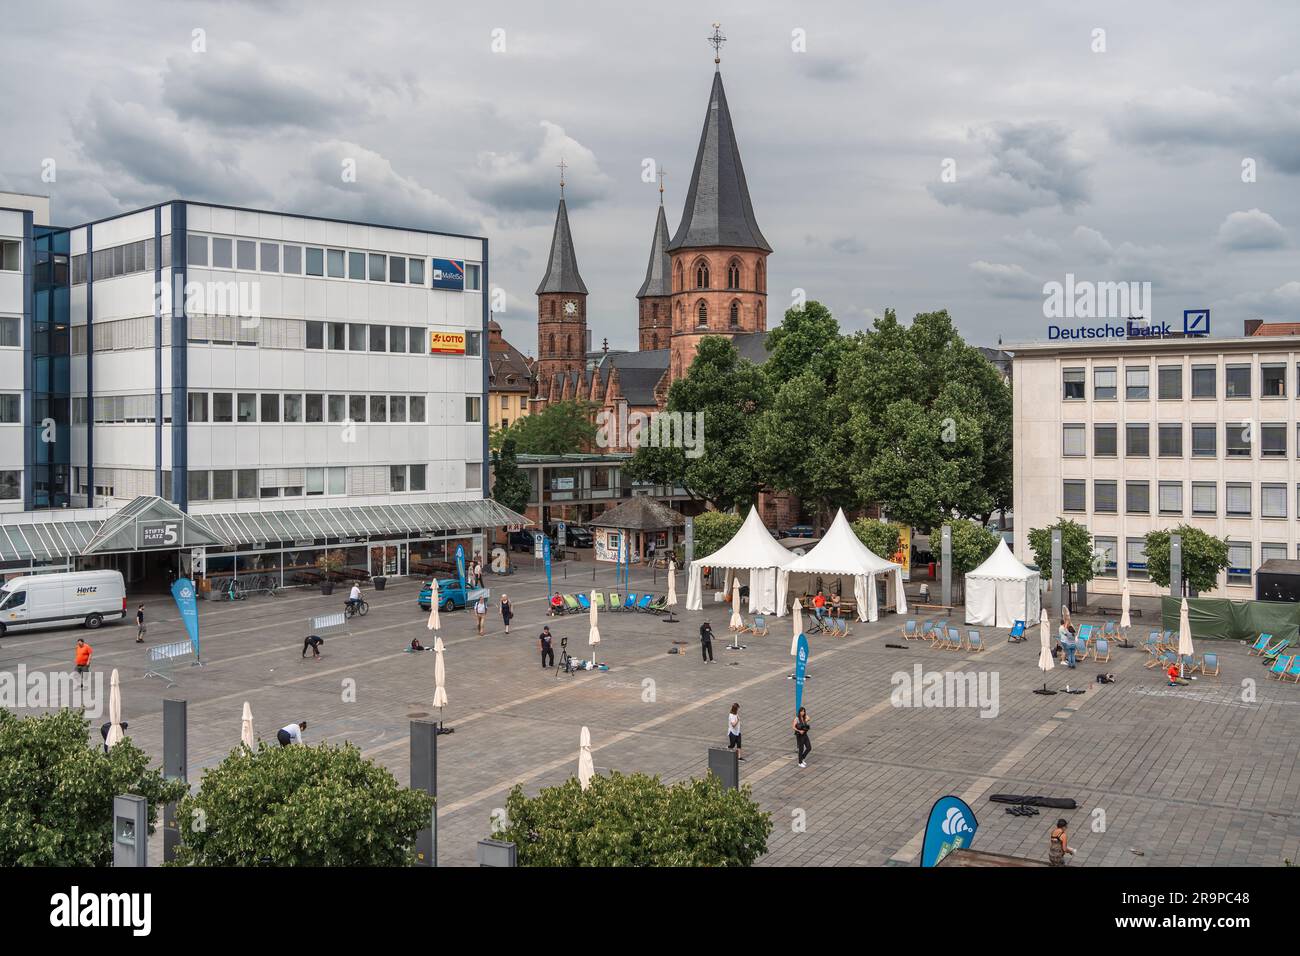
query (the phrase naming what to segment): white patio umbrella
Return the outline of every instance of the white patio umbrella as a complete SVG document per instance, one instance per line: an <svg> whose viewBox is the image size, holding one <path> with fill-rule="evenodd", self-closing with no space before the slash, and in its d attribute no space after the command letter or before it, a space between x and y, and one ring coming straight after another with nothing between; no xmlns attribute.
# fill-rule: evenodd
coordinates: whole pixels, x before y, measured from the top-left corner
<svg viewBox="0 0 1300 956"><path fill-rule="evenodd" d="M589 645L593 648L592 652L593 656L593 664L595 663L596 653L594 649L601 641L601 636L598 627L598 613L595 596L595 590L591 594L590 602L589 621L590 625L589 636Z"/></svg>
<svg viewBox="0 0 1300 956"><path fill-rule="evenodd" d="M669 614L668 621L673 623L673 613L672 609L678 605L678 599L675 582L675 577L676 569L675 560L670 559L668 570L668 586L666 603L669 609Z"/></svg>
<svg viewBox="0 0 1300 956"><path fill-rule="evenodd" d="M1044 674L1044 681L1043 688L1034 692L1042 694L1055 693L1047 691L1046 682L1046 674L1055 667L1051 646L1051 631L1046 609L1043 609L1040 624L1040 655L1037 666Z"/></svg>
<svg viewBox="0 0 1300 956"><path fill-rule="evenodd" d="M436 636L434 642L435 661L434 672L435 686L432 704L440 710L440 725L442 721L442 713L448 701L445 685L446 679L444 657L444 644L440 636Z"/></svg>
<svg viewBox="0 0 1300 956"><path fill-rule="evenodd" d="M790 652L791 656L797 656L798 639L803 630L802 613L802 607L800 601L796 598L793 603L792 608L792 622L793 628L791 648Z"/></svg>
<svg viewBox="0 0 1300 956"><path fill-rule="evenodd" d="M250 750L256 749L256 741L254 731L253 716L249 702L245 701L243 705L241 728L241 743Z"/></svg>
<svg viewBox="0 0 1300 956"><path fill-rule="evenodd" d="M110 726L106 740L106 746L110 748L121 742L124 736L121 724L121 696L119 672L115 667L111 673L110 688L109 711Z"/></svg>
<svg viewBox="0 0 1300 956"><path fill-rule="evenodd" d="M587 789L594 774L594 768L591 750L591 739L588 727L583 725L580 736L580 747L578 765L578 777L582 790Z"/></svg>
<svg viewBox="0 0 1300 956"><path fill-rule="evenodd" d="M739 577L733 578L732 595L732 610L729 627L733 631L739 631L743 629L745 625L740 610L740 584Z"/></svg>
<svg viewBox="0 0 1300 956"><path fill-rule="evenodd" d="M1179 619L1179 639L1178 646L1180 677L1184 675L1185 659L1194 654L1187 599L1185 597L1181 599Z"/></svg>
<svg viewBox="0 0 1300 956"><path fill-rule="evenodd" d="M1122 588L1121 597L1121 614L1119 624L1126 644L1128 632L1131 626L1130 609L1131 596L1129 587L1127 580Z"/></svg>
<svg viewBox="0 0 1300 956"><path fill-rule="evenodd" d="M431 609L427 625L427 629L437 632L440 628L439 607L439 598L438 583L435 577L431 582Z"/></svg>

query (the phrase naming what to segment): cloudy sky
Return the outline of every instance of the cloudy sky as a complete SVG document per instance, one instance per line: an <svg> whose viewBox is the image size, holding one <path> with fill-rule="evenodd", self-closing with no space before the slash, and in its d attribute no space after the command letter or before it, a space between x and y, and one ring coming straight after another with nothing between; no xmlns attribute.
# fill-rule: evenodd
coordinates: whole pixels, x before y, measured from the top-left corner
<svg viewBox="0 0 1300 956"><path fill-rule="evenodd" d="M506 293L505 334L526 351L535 351L534 300L552 228L560 157L568 164L570 212L595 342L635 348L635 292L644 277L658 189L642 177L648 160L665 168L670 230L679 218L711 83L710 21L724 23L723 75L759 222L771 245L769 314L776 320L797 288L830 305L845 329L864 328L888 306L902 315L947 307L969 340L982 345L1044 337L1043 283L1077 279L1152 282L1156 318L1179 319L1184 308L1210 306L1215 334L1238 334L1245 318L1300 320L1300 72L1294 54L1300 7L1280 3L1074 2L731 2L587 3L564 0L467 4L274 0L152 3L64 0L9 6L0 45L8 94L0 99L0 188L51 194L56 222L73 223L175 197L488 235L492 244L492 282ZM358 181L342 182L341 163L355 160Z"/></svg>

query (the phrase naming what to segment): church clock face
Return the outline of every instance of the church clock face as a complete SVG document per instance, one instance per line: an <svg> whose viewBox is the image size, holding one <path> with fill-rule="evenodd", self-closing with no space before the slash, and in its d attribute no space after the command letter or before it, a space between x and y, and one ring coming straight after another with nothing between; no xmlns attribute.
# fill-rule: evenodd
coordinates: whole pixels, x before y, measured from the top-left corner
<svg viewBox="0 0 1300 956"><path fill-rule="evenodd" d="M577 302L571 299L569 300L565 300L563 304L563 310L566 315L571 316L576 315L578 308Z"/></svg>

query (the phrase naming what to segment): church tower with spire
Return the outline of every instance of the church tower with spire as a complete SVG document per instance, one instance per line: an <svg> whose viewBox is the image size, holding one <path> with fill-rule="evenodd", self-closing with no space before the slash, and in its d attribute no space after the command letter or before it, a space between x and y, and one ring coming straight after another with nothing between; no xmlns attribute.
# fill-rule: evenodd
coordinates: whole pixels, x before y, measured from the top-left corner
<svg viewBox="0 0 1300 956"><path fill-rule="evenodd" d="M672 301L671 262L667 249L670 240L663 202L663 177L665 173L660 171L660 199L648 265L645 278L636 296L638 300L639 350L646 351L669 348L672 331L671 318Z"/></svg>
<svg viewBox="0 0 1300 956"><path fill-rule="evenodd" d="M538 302L538 358L534 384L534 397L543 400L548 398L557 375L584 372L586 365L587 339L587 318L586 303L588 291L579 273L564 198L563 164L561 164L561 193L545 275L536 291Z"/></svg>
<svg viewBox="0 0 1300 956"><path fill-rule="evenodd" d="M682 377L693 359L699 339L706 334L727 336L766 331L766 259L772 250L756 222L720 72L720 47L725 40L717 24L710 42L715 48L715 73L684 210L676 232L666 248L671 266L671 342L670 381Z"/></svg>

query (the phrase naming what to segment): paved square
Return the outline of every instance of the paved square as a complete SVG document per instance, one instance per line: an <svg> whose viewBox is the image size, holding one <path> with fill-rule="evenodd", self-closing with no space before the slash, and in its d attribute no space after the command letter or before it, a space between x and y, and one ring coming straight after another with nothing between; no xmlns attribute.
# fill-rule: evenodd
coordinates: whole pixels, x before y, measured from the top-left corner
<svg viewBox="0 0 1300 956"><path fill-rule="evenodd" d="M1075 865L1277 865L1300 854L1300 787L1295 742L1300 726L1300 686L1277 683L1238 643L1220 644L1222 677L1169 689L1140 650L1114 649L1111 662L1051 671L1049 687L1086 687L1085 695L1038 696L1036 628L1026 644L1008 645L1004 632L984 630L991 648L979 655L936 650L916 641L900 650L900 617L854 626L846 639L814 636L806 695L814 750L804 771L794 761L789 618L773 619L770 636L747 639L747 650L729 651L725 605L679 614L681 624L629 612L600 614L600 657L611 669L562 677L541 667L535 636L546 622L579 658L587 654L587 616L547 619L544 574L524 567L516 575L490 580L494 598L508 591L517 613L509 636L494 608L486 636L478 637L468 610L442 615L450 703L439 747L441 864L473 865L475 841L489 834L489 818L516 782L531 792L575 774L580 726L590 727L597 770L645 771L673 780L706 773L706 748L725 744L726 714L732 702L741 702L746 757L741 773L775 823L764 865L914 865L929 806L947 792L965 797L981 821L976 848L1046 860L1048 830L1058 814L1069 819ZM157 758L161 755L161 700L166 695L188 699L191 780L238 745L242 703L250 701L259 737L271 740L280 726L305 718L308 743L350 741L407 782L410 715L431 716L434 655L403 652L413 635L431 643L414 581L402 581L381 592L366 591L372 611L349 635L328 639L320 662L300 658L308 616L338 609L347 593L307 591L200 605L205 667L177 669L177 686L165 692L158 680L144 678L144 652L128 623L90 634L96 670L120 669L128 735ZM891 677L920 663L926 671L970 671L997 679L997 716L981 717L978 707L894 707ZM0 668L68 669L78 630L10 635L0 643ZM1015 818L985 798L996 791L1075 798L1080 809ZM170 598L149 596L150 644L183 639L183 629ZM592 564L572 562L556 587L591 590ZM704 619L714 624L716 664L701 663L697 628ZM595 579L604 591L613 590L613 569L601 565ZM647 571L635 574L634 587L666 588ZM1241 699L1244 678L1258 682L1254 701ZM1091 683L1103 669L1119 676L1114 686ZM355 681L355 703L344 698Z"/></svg>

